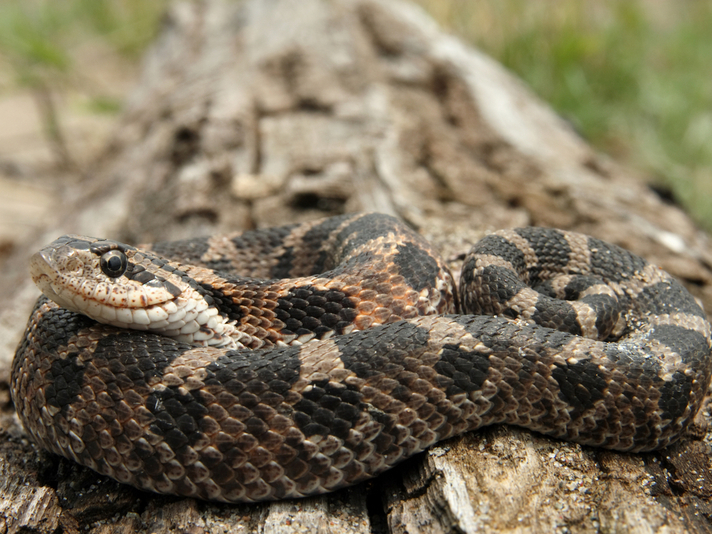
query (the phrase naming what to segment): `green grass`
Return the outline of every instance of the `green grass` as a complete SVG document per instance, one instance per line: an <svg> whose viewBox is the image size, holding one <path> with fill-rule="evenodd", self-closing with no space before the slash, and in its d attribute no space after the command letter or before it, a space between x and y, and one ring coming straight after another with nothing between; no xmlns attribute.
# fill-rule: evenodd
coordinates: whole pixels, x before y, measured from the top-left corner
<svg viewBox="0 0 712 534"><path fill-rule="evenodd" d="M0 52L13 69L20 83L35 83L37 78L45 79L69 76L80 69L73 61L73 50L95 40L99 40L118 53L138 59L145 48L155 37L158 27L158 22L167 2L158 0L1 0L0 5Z"/></svg>
<svg viewBox="0 0 712 534"><path fill-rule="evenodd" d="M104 94L92 81L91 67L83 64L77 57L82 48L98 46L103 51L137 61L148 44L154 39L159 27L158 23L167 3L163 0L0 0L0 67L5 75L9 72L9 86L0 89L11 92L19 86L31 92L37 105L47 141L55 155L56 162L60 167L74 169L76 164L65 143L57 97L69 90L77 90L89 95L88 109L95 113L116 113L120 108L114 95Z"/></svg>
<svg viewBox="0 0 712 534"><path fill-rule="evenodd" d="M674 1L622 0L477 0L418 0L442 24L491 55L522 78L545 100L567 119L597 148L628 164L645 171L657 186L670 189L674 195L703 226L712 231L712 79L710 65L712 53L712 2L705 0Z"/></svg>

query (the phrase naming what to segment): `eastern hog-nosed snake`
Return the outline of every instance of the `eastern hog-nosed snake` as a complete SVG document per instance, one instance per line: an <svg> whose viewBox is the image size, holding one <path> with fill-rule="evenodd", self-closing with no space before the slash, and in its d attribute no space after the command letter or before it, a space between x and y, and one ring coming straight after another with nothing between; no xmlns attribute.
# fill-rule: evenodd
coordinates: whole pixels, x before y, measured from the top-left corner
<svg viewBox="0 0 712 534"><path fill-rule="evenodd" d="M633 452L666 446L680 435L699 407L710 380L710 325L692 296L666 273L620 248L589 237L553 229L527 228L496 233L481 241L465 260L459 292L444 262L422 238L392 217L367 213L240 234L157 244L142 250L113 241L65 235L32 257L32 277L46 295L37 302L12 367L12 396L23 425L39 445L123 482L148 490L232 502L287 498L326 492L367 479L443 439L493 423L518 425L564 440Z"/></svg>

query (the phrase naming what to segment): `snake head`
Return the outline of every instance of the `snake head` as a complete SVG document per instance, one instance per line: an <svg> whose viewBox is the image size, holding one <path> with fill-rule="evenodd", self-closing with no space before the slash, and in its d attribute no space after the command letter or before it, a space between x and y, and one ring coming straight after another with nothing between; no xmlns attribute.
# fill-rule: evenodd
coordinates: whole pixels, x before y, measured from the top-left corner
<svg viewBox="0 0 712 534"><path fill-rule="evenodd" d="M68 235L55 240L30 258L30 272L33 280L44 294L63 308L86 315L99 322L120 327L156 332L193 343L223 346L230 343L229 326L212 303L212 299L174 263L149 252L114 241L74 235Z"/></svg>

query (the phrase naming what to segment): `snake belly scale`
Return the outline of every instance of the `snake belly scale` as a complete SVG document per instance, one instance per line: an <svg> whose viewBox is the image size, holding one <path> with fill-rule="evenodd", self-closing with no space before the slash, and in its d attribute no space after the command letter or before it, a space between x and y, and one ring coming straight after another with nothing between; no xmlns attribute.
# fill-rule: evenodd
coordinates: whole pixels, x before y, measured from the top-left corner
<svg viewBox="0 0 712 534"><path fill-rule="evenodd" d="M497 232L478 243L465 259L458 289L442 259L424 239L394 218L377 214L361 214L239 234L132 247L114 241L66 235L38 252L31 260L32 277L45 295L38 300L13 362L11 394L24 428L41 447L144 490L229 502L245 502L315 495L366 480L443 439L495 423L518 425L563 440L626 451L641 451L664 447L678 438L698 410L710 381L710 326L695 299L668 274L623 249L583 235L553 229L527 228Z"/></svg>

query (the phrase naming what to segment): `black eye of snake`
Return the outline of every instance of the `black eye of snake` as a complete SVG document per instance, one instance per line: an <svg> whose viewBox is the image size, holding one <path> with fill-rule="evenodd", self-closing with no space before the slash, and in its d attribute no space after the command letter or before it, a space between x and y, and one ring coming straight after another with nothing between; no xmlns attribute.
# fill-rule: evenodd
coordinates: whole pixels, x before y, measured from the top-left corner
<svg viewBox="0 0 712 534"><path fill-rule="evenodd" d="M100 267L104 274L112 278L118 278L127 270L127 259L124 253L118 250L112 250L102 255L100 262Z"/></svg>

